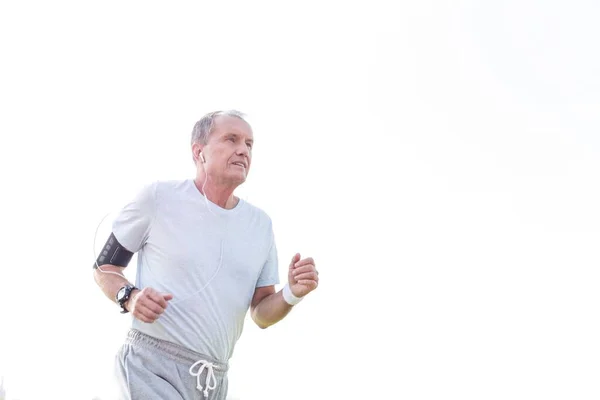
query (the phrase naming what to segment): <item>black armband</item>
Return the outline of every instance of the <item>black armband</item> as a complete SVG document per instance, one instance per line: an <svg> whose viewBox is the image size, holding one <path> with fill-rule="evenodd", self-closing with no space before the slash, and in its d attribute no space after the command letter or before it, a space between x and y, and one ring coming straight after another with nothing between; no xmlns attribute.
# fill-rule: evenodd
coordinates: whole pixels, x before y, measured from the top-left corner
<svg viewBox="0 0 600 400"><path fill-rule="evenodd" d="M109 264L121 267L126 267L130 261L133 255L133 253L124 248L118 241L112 232L106 243L94 266L94 270L95 269L104 264Z"/></svg>

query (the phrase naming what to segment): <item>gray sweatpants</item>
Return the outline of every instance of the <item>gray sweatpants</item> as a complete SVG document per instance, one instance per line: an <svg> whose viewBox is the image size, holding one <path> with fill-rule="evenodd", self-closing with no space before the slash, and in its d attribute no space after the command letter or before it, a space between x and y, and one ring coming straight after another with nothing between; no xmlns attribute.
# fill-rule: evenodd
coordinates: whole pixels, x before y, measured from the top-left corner
<svg viewBox="0 0 600 400"><path fill-rule="evenodd" d="M126 340L116 356L116 371L120 392L119 400L225 400L228 388L227 373L227 366L206 356L187 349L179 345L154 338L135 330L130 330Z"/></svg>

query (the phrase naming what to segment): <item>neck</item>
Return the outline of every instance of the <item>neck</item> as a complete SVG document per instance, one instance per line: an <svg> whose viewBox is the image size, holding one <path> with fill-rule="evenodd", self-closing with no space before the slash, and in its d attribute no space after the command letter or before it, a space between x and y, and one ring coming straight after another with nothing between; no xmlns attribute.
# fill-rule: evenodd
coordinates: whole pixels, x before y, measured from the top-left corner
<svg viewBox="0 0 600 400"><path fill-rule="evenodd" d="M210 181L206 182L205 177L197 177L194 181L196 187L208 200L222 208L227 209L232 209L238 204L239 199L235 197L233 193L236 187L229 185L222 184L224 185L215 184Z"/></svg>

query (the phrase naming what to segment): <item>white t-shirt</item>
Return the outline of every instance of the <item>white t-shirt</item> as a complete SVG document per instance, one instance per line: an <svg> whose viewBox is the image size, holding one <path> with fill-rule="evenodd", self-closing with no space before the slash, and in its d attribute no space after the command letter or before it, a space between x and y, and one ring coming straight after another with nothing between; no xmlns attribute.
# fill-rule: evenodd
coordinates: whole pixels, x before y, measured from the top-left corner
<svg viewBox="0 0 600 400"><path fill-rule="evenodd" d="M158 181L144 187L133 200L122 209L113 224L113 232L120 244L130 251L138 254L136 284L137 288L152 287L160 292L171 293L174 297L165 311L152 325L133 318L132 327L157 338L180 344L189 349L212 357L226 363L232 355L236 343L242 332L245 317L256 287L279 284L278 260L271 220L265 212L241 199L233 209L226 210L211 202L202 195L192 180Z"/></svg>

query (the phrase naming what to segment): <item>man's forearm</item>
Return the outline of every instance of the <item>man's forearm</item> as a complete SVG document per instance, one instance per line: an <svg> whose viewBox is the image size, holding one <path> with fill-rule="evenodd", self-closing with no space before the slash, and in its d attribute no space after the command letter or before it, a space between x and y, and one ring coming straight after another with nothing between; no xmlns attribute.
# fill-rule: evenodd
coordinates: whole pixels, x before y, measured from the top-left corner
<svg viewBox="0 0 600 400"><path fill-rule="evenodd" d="M253 309L252 316L253 319L258 326L264 329L280 321L289 313L292 308L293 307L284 300L281 289L280 291L272 294L262 299L258 305Z"/></svg>
<svg viewBox="0 0 600 400"><path fill-rule="evenodd" d="M115 273L122 274L123 268L111 265L104 265L100 267L104 273L97 269L94 269L94 279L103 292L111 301L116 302L115 297L120 288L130 283L125 277L117 275ZM107 273L112 271L113 273Z"/></svg>

